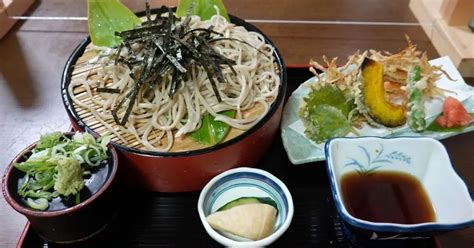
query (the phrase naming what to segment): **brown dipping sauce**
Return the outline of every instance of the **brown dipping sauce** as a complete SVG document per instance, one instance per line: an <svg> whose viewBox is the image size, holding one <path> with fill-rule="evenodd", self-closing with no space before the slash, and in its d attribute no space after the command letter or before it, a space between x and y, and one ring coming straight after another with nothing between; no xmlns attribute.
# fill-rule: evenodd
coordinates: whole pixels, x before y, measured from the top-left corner
<svg viewBox="0 0 474 248"><path fill-rule="evenodd" d="M344 174L341 179L341 186L342 198L345 206L350 214L360 219L375 222L384 222L404 224L414 224L435 221L435 215L434 210L427 194L421 184L415 177L405 173L395 172L386 172L380 171L369 175L361 175L355 172Z"/></svg>

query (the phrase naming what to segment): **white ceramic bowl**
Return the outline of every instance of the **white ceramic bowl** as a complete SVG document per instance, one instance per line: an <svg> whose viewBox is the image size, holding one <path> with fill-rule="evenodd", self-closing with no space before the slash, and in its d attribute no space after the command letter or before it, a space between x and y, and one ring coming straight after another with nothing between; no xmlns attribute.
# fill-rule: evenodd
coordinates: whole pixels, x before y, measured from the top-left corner
<svg viewBox="0 0 474 248"><path fill-rule="evenodd" d="M454 170L445 147L437 140L430 138L410 137L390 138L368 137L359 137L357 138L336 138L327 142L325 148L329 178L336 207L343 220L353 227L368 231L368 238L374 240L384 238L400 239L414 237L418 238L438 232L470 227L474 226L474 205L466 185ZM432 222L413 224L405 224L372 222L356 218L348 212L341 197L340 180L342 175L359 170L372 170L377 171L392 171L408 173L418 179L427 193L435 212L436 220Z"/></svg>
<svg viewBox="0 0 474 248"><path fill-rule="evenodd" d="M215 240L221 244L228 247L261 247L269 245L279 238L288 228L291 222L294 212L293 201L290 192L283 182L268 172L259 169L242 167L242 168L232 169L220 174L212 179L202 190L198 202L198 211L202 224L209 235ZM270 197L276 202L278 210L277 220L272 234L266 238L256 241L248 240L229 234L219 232L213 229L207 222L206 217L225 204L240 197Z"/></svg>

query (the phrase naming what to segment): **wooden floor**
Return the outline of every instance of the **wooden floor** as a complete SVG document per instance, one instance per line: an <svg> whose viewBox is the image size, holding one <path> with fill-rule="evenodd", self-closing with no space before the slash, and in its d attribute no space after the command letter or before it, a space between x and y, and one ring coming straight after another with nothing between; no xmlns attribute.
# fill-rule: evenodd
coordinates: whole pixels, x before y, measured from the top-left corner
<svg viewBox="0 0 474 248"><path fill-rule="evenodd" d="M311 58L319 59L324 55L331 57L339 57L342 64L348 55L358 50L373 49L395 52L406 46L404 34L408 34L420 50L427 50L429 58L436 58L438 54L408 8L408 0L296 0L243 0L235 1L229 0L224 2L229 12L253 23L271 38L282 52L286 65L306 65ZM0 125L1 139L0 168L2 172L13 156L43 133L54 130L66 130L70 126L60 96L59 86L62 70L69 55L75 47L87 34L87 23L83 21L45 21L29 20L18 22L15 26L0 42ZM86 1L62 0L42 0L33 6L27 15L34 16L67 16L82 17L86 16ZM25 219L10 208L0 195L0 247L15 247L19 236L25 223ZM441 236L441 241L456 239L460 244L454 247L473 247L474 241L473 232L457 232L449 236ZM143 10L142 1L123 0L133 11ZM153 6L164 4L174 5L174 1L151 1Z"/></svg>

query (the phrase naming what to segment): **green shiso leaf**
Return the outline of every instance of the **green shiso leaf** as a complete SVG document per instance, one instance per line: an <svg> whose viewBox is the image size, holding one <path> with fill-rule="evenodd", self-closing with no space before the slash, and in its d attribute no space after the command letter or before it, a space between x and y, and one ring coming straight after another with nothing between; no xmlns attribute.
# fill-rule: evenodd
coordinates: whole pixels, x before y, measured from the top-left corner
<svg viewBox="0 0 474 248"><path fill-rule="evenodd" d="M305 127L305 135L317 143L323 142L329 138L334 137L346 136L352 130L351 121L351 113L355 108L354 100L346 96L345 92L333 86L328 85L317 89L315 89L310 92L308 96L303 99L305 103L301 109L299 115L303 122Z"/></svg>
<svg viewBox="0 0 474 248"><path fill-rule="evenodd" d="M115 35L114 33L129 30L142 23L141 20L132 12L118 0L88 0L88 27L90 36L93 44L98 46L113 47L118 46L121 42L121 38Z"/></svg>
<svg viewBox="0 0 474 248"><path fill-rule="evenodd" d="M341 110L333 106L324 104L318 106L314 106L308 110L308 117L304 120L305 126L305 134L310 138L316 142L319 143L323 142L329 138L334 137L339 137L344 136L350 132L351 128L351 123L347 116L343 114Z"/></svg>
<svg viewBox="0 0 474 248"><path fill-rule="evenodd" d="M353 101L345 92L334 86L327 85L325 86L311 91L308 96L304 98L307 107L311 108L322 105L329 105L334 107L340 110L344 116L348 116L351 111L356 107Z"/></svg>
<svg viewBox="0 0 474 248"><path fill-rule="evenodd" d="M183 17L188 15L188 14L200 16L202 20L208 20L213 16L217 14L217 12L214 6L218 8L220 16L221 15L228 21L230 20L228 14L224 5L221 0L180 0L177 8L176 15L179 17Z"/></svg>
<svg viewBox="0 0 474 248"><path fill-rule="evenodd" d="M208 114L203 116L201 127L197 130L189 134L190 137L196 141L202 144L211 145L215 145L221 142L227 134L229 130L229 125L225 123L220 121L216 121L212 115ZM235 110L230 110L219 113L225 115L229 117L233 117L235 113Z"/></svg>

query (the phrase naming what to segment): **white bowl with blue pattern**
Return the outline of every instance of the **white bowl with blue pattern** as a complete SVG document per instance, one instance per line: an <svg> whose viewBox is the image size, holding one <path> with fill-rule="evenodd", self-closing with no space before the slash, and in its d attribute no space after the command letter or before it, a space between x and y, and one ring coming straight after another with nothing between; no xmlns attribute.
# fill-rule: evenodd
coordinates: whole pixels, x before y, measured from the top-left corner
<svg viewBox="0 0 474 248"><path fill-rule="evenodd" d="M288 189L283 182L271 174L261 169L243 167L226 171L213 178L203 189L200 194L198 202L198 212L203 225L208 234L215 240L224 246L233 247L259 247L268 246L280 237L288 228L291 222L293 216L294 210L292 197ZM278 214L272 234L265 238L260 240L254 241L246 239L227 233L219 232L213 229L206 220L207 216L215 212L221 207L227 203L241 197L270 197L277 205Z"/></svg>
<svg viewBox="0 0 474 248"><path fill-rule="evenodd" d="M409 137L388 138L372 137L359 137L355 138L335 138L328 141L325 146L325 151L327 162L327 169L333 196L338 212L346 224L345 234L352 241L361 241L361 233L369 240L397 240L414 238L419 239L435 233L470 227L474 227L474 204L466 185L454 170L445 147L438 141L431 138ZM425 190L435 211L436 220L432 222L413 224L384 223L367 221L352 216L345 207L340 191L341 186L340 180L343 175L354 171L370 173L382 171L391 171L408 173L418 179Z"/></svg>

